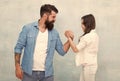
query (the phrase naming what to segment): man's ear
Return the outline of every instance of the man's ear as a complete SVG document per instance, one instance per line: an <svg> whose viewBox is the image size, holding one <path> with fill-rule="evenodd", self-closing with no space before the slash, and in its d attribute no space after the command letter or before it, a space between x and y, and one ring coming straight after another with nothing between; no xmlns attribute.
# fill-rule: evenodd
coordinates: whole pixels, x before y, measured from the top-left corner
<svg viewBox="0 0 120 81"><path fill-rule="evenodd" d="M46 20L47 17L47 14L45 13L44 12L43 16Z"/></svg>
<svg viewBox="0 0 120 81"><path fill-rule="evenodd" d="M46 20L47 19L49 15L49 13L44 13L43 16Z"/></svg>

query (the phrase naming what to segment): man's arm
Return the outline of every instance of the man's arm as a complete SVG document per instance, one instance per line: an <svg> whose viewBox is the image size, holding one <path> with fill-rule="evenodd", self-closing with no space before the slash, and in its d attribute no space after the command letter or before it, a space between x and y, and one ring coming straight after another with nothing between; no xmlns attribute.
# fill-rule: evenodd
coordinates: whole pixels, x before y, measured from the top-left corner
<svg viewBox="0 0 120 81"><path fill-rule="evenodd" d="M20 61L23 48L26 46L27 36L27 32L28 30L26 26L25 25L22 29L22 31L20 32L18 40L16 45L14 49L15 55L14 57L15 61L15 69L16 77L20 79L22 79L23 75L23 73L22 69L20 65Z"/></svg>
<svg viewBox="0 0 120 81"><path fill-rule="evenodd" d="M72 31L68 30L65 32L65 36L68 38L69 46L70 48L70 45L72 49L75 53L79 51L78 50L76 46L73 41L74 36Z"/></svg>
<svg viewBox="0 0 120 81"><path fill-rule="evenodd" d="M76 54L78 51L79 51L73 41L69 36L68 38L69 42L72 49Z"/></svg>
<svg viewBox="0 0 120 81"><path fill-rule="evenodd" d="M64 45L63 48L65 53L66 52L69 50L70 46L70 44L68 40L67 41Z"/></svg>
<svg viewBox="0 0 120 81"><path fill-rule="evenodd" d="M21 54L15 53L15 66L20 65L20 62Z"/></svg>
<svg viewBox="0 0 120 81"><path fill-rule="evenodd" d="M70 47L70 44L68 40L67 41L64 45L62 43L60 39L59 34L58 35L58 36L55 48L58 53L59 54L63 56L66 54ZM70 34L67 35L71 35L71 38L74 38L74 35L70 33ZM66 36L66 33L65 34Z"/></svg>
<svg viewBox="0 0 120 81"><path fill-rule="evenodd" d="M67 37L71 37L71 40L73 40L74 36L72 31L69 30L65 32L65 36ZM68 51L70 47L70 43L68 39L67 41L64 45L64 51L67 52Z"/></svg>
<svg viewBox="0 0 120 81"><path fill-rule="evenodd" d="M23 72L21 68L20 63L21 54L15 53L15 69L16 77L22 80L23 76Z"/></svg>

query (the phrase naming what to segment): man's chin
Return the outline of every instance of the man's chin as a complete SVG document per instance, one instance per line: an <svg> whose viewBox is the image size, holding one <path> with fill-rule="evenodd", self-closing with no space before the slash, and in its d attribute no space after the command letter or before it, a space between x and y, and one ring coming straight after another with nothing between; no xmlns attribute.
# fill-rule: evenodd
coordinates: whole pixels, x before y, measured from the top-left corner
<svg viewBox="0 0 120 81"><path fill-rule="evenodd" d="M54 26L54 24L47 24L46 27L48 30L52 30Z"/></svg>

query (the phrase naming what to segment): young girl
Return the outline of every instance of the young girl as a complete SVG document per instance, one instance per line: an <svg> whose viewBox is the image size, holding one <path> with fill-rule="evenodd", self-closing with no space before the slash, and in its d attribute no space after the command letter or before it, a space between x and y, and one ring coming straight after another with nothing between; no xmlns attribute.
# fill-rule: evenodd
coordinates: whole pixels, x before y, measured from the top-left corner
<svg viewBox="0 0 120 81"><path fill-rule="evenodd" d="M81 18L81 26L84 33L81 37L79 42L78 45L75 45L73 41L70 36L67 36L68 40L69 38L70 45L72 49L76 54L76 59L75 57L76 63L76 65L79 66L81 65L82 67L82 71L80 75L80 81L95 81L95 76L97 69L97 56L98 50L99 38L95 30L95 19L93 15L91 14L87 15L86 15ZM68 33L70 33L69 30Z"/></svg>

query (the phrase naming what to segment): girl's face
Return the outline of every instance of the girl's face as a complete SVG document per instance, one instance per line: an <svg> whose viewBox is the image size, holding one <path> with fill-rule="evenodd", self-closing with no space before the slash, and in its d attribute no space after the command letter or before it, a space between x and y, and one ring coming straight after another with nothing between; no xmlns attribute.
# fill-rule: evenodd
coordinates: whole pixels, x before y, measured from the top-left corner
<svg viewBox="0 0 120 81"><path fill-rule="evenodd" d="M81 26L84 33L85 31L85 25L83 24L84 20L82 18L81 20Z"/></svg>

